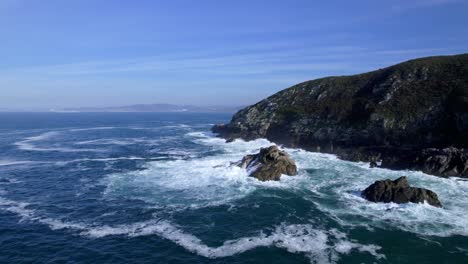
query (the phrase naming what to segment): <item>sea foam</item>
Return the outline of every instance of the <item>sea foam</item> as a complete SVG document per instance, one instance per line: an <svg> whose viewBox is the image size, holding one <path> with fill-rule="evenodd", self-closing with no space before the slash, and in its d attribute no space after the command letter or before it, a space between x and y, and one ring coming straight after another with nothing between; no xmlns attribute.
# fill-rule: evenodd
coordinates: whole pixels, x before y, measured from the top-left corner
<svg viewBox="0 0 468 264"><path fill-rule="evenodd" d="M229 165L233 161L240 160L245 154L257 152L259 148L273 144L264 138L248 142L237 140L229 144L222 139L214 137L209 133L191 132L185 135L191 137L193 141L216 149L221 154L199 158L172 160L163 160L148 162L143 170L108 175L104 183L106 187L105 195L115 195L129 198L137 197L155 205L179 208L197 208L225 204L232 204L235 200L243 198L259 188L282 188L291 191L301 191L301 197L311 202L320 210L330 215L343 226L362 226L368 228L398 229L422 235L437 236L468 235L468 218L465 217L468 206L468 182L453 178L447 179L436 177L413 171L395 171L377 168L370 169L368 163L357 163L340 160L334 155L310 152L297 149L284 149L296 160L299 170L299 175L294 177L283 176L279 182L261 182L248 176L244 169ZM375 181L388 178L393 179L406 174L412 185L431 189L438 194L444 208L437 208L424 204L391 204L374 203L367 201L360 196L360 192ZM178 195L180 191L184 192L183 196ZM322 198L317 201L317 196Z"/></svg>
<svg viewBox="0 0 468 264"><path fill-rule="evenodd" d="M311 197L304 197L312 202L321 210L331 215L343 225L360 225L371 228L377 227L388 229L395 228L423 235L437 236L468 235L468 220L466 216L468 205L468 182L453 178L447 179L429 175L415 171L396 171L378 168L369 168L369 163L357 163L340 160L331 155L290 149L289 151L298 164L300 174L308 175L308 181L303 183L305 188L332 202L323 203ZM375 181L385 179L395 179L406 174L411 185L430 189L436 192L444 207L438 208L425 204L413 204L375 203L367 201L359 193Z"/></svg>
<svg viewBox="0 0 468 264"><path fill-rule="evenodd" d="M0 197L0 208L20 216L22 221L34 221L48 226L53 230L64 230L77 231L80 235L92 238L100 238L110 236L124 236L133 237L155 235L168 240L198 255L208 258L221 258L236 255L260 247L275 247L284 249L292 253L300 253L309 257L312 263L335 263L341 255L348 254L354 251L373 255L377 260L386 257L378 251L382 248L372 244L362 244L347 238L346 234L334 229L326 231L314 228L311 224L292 224L283 223L277 226L268 234L262 230L257 231L258 235L245 237L224 241L220 247L210 247L197 237L184 231L169 221L161 219L154 219L136 223L112 226L69 222L47 217L39 216L35 210L28 208L30 204L10 200Z"/></svg>
<svg viewBox="0 0 468 264"><path fill-rule="evenodd" d="M258 247L268 247L273 246L284 249L292 253L302 253L309 257L313 263L333 263L338 260L340 254L348 254L354 250L371 254L378 259L386 257L378 252L381 248L372 244L364 245L348 239L345 234L334 229L329 231L319 230L308 224L296 225L298 224L289 225L284 223L274 228L274 231L267 235L264 231L259 231L257 236L242 237L237 239L225 241L220 247L211 247L206 245L197 237L183 231L169 222L164 220L155 220L128 225L112 227L106 226L86 230L81 234L93 237L102 237L112 235L144 236L155 234L161 237L172 241L182 247L201 256L209 258L218 258L236 255Z"/></svg>
<svg viewBox="0 0 468 264"><path fill-rule="evenodd" d="M80 148L80 149L64 147L39 147L33 143L40 141L48 140L52 138L61 134L61 132L57 131L52 131L50 132L46 132L41 134L37 136L28 137L20 141L14 143L19 149L27 151L32 151L53 152L51 151L60 152L98 152L104 150L94 149L86 149Z"/></svg>
<svg viewBox="0 0 468 264"><path fill-rule="evenodd" d="M109 174L101 182L105 188L103 195L104 199L118 197L143 200L151 206L178 210L195 209L227 204L231 205L259 189L284 189L292 192L300 191L301 197L332 218L342 227L363 226L369 228L398 229L424 236L468 235L468 221L465 214L468 203L468 182L456 178L444 179L412 171L394 171L376 168L370 169L367 163L356 163L339 160L333 155L309 152L297 149L284 149L295 159L299 169L299 175L294 177L283 176L279 182L261 182L249 176L245 170L231 165L231 161L237 161L245 155L257 152L259 148L273 144L264 139L247 142L239 140L229 143L208 133L190 132L184 136L195 143L217 151L215 156L196 156L188 150L177 150L189 158L167 160L147 161L142 170ZM225 241L218 247L209 246L196 236L187 232L183 228L166 219L160 218L119 225L100 224L83 219L76 222L50 217L46 213L37 211L29 204L0 197L0 208L19 216L22 221L32 221L47 225L54 230L67 230L91 238L100 238L110 236L126 236L131 237L155 235L173 242L189 251L208 258L218 258L230 256L260 247L278 247L293 253L302 253L316 263L334 263L343 255L358 252L372 255L378 259L384 258L378 245L359 243L337 229L325 230L309 223L301 224L282 223L265 230L258 230L256 235ZM376 180L396 177L407 174L412 185L431 189L438 193L445 208L437 208L424 204L410 204L404 205L372 203L365 200L358 193ZM60 132L47 132L16 143L19 148L47 150L36 146L35 142L54 138ZM76 159L65 162L94 161L113 161L123 159L143 160L143 157L119 157L115 158Z"/></svg>

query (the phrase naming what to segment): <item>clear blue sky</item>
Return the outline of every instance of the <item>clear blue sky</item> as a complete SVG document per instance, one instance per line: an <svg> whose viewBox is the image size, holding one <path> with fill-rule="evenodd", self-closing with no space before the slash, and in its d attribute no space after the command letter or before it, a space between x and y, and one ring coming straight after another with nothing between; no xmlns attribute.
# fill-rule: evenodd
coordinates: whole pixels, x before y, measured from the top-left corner
<svg viewBox="0 0 468 264"><path fill-rule="evenodd" d="M468 53L468 0L459 0L311 1L238 0L234 1L208 0L135 1L119 0L0 0L0 108L48 108L84 106L105 106L141 103L163 103L210 105L241 105L253 103L273 93L299 82L324 76L360 73L421 56Z"/></svg>

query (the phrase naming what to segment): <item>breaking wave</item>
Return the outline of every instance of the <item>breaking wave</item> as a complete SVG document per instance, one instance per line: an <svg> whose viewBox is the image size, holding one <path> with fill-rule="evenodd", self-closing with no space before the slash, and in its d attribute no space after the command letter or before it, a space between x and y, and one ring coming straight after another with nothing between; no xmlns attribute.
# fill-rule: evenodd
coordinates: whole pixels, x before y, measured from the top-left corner
<svg viewBox="0 0 468 264"><path fill-rule="evenodd" d="M435 236L468 235L468 218L465 217L468 206L468 182L460 181L456 178L447 179L426 175L420 172L410 171L394 171L383 169L370 169L368 163L356 163L339 160L333 155L309 152L296 149L286 149L298 163L299 175L294 177L284 177L278 182L261 182L249 177L246 171L229 164L242 158L247 153L254 153L261 147L269 146L271 142L263 139L247 142L239 140L227 144L223 139L213 137L208 133L192 132L187 134L196 142L216 148L222 152L215 156L184 160L161 160L147 163L144 170L109 175L106 179L106 195L115 195L127 197L137 197L147 202L162 206L186 208L196 208L228 203L247 196L258 188L282 188L294 191L310 191L312 195L300 194L306 199L311 201L320 210L332 216L343 226L363 226L369 228L400 229L418 234ZM436 191L445 208L438 208L423 204L408 204L400 205L391 203L387 204L368 202L360 196L360 192L376 180L388 178L396 178L402 175L407 175L412 185L425 187ZM177 194L184 192L183 198ZM317 195L323 199L317 200Z"/></svg>
<svg viewBox="0 0 468 264"><path fill-rule="evenodd" d="M98 152L103 150L87 148L96 145L105 148L109 145L116 145L113 149L123 149L121 153L88 155L75 155L68 160L60 157L45 161L29 161L35 157L30 153L22 160L0 160L0 166L48 163L72 170L82 177L78 181L82 192L76 197L84 197L91 193L104 204L116 201L137 201L144 209L162 211L170 217L153 214L150 220L137 219L106 223L78 216L76 222L42 211L40 205L14 201L3 197L9 197L6 190L0 189L0 209L19 216L21 222L29 221L46 225L53 230L60 230L93 239L113 236L136 237L153 235L172 242L195 254L209 258L221 258L235 255L260 247L274 247L308 256L314 263L336 263L342 256L353 253L371 254L375 259L384 259L380 246L356 240L340 230L349 230L355 228L398 230L416 234L420 237L444 237L456 235L468 236L468 219L466 215L468 204L468 182L455 178L444 179L413 171L394 171L378 168L370 169L369 164L343 161L332 155L285 148L298 165L298 175L293 177L283 176L279 182L261 182L249 176L247 171L231 164L247 154L256 153L259 148L273 144L264 138L248 142L239 139L229 144L209 133L193 131L193 127L174 124L157 129L175 129L183 135L166 133L154 138L145 131L134 131L137 136L123 133L100 138L84 133L75 133L68 143L65 133L84 131L117 129L119 127L103 127L68 129L48 132L16 140L15 144L20 150L37 151L76 152ZM326 220L320 225L313 224L309 214L299 216L301 225L287 219L275 222L268 222L260 228L249 231L249 235L238 233L238 238L227 240L221 238L217 247L190 232L189 226L178 225L177 214L210 208L228 211L252 197L266 196L279 199L285 193L308 205ZM423 204L385 204L368 202L360 196L360 192L374 181L388 178L394 179L406 174L411 185L432 189L437 193L444 207L438 208ZM84 171L99 167L100 177ZM106 217L119 217L112 207L113 213L105 212ZM3 179L2 186L14 186L8 179ZM106 170L107 165L113 165L117 170ZM73 137L77 134L86 134L85 137ZM115 162L133 160L140 162ZM213 207L227 205L221 208Z"/></svg>
<svg viewBox="0 0 468 264"><path fill-rule="evenodd" d="M189 251L208 258L221 258L236 255L260 247L268 247L273 246L284 249L292 253L302 253L309 257L313 263L334 263L340 258L340 254L348 254L354 251L371 254L378 259L385 258L385 254L377 253L382 247L372 244L362 244L347 238L346 234L334 229L326 231L317 229L309 224L297 224L289 225L285 223L275 227L273 231L267 234L263 231L257 231L258 235L224 241L220 247L210 247L197 237L180 229L169 221L161 219L154 219L136 223L113 226L104 225L99 226L83 223L73 223L47 217L38 216L35 210L28 208L30 204L8 200L0 197L0 208L4 210L15 214L21 217L21 221L34 221L48 226L52 230L64 230L76 231L80 235L92 238L99 238L109 236L126 236L131 237L155 235L173 242Z"/></svg>

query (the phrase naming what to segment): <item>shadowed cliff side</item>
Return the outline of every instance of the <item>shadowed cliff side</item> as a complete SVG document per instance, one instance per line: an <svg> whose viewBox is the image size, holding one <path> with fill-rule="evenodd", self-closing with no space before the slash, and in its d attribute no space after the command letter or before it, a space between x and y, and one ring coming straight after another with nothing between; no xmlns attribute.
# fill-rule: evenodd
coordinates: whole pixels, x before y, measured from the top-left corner
<svg viewBox="0 0 468 264"><path fill-rule="evenodd" d="M350 76L330 77L304 82L279 92L251 106L245 108L236 113L228 124L212 127L214 132L227 139L241 138L247 140L266 138L274 142L292 147L337 154L343 159L367 161L383 160L382 167L422 169L429 166L421 165L421 151L428 148L458 147L457 163L447 158L444 171L436 168L424 172L441 176L468 176L468 165L466 153L462 148L468 146L468 54L453 56L431 57L413 60L368 73Z"/></svg>

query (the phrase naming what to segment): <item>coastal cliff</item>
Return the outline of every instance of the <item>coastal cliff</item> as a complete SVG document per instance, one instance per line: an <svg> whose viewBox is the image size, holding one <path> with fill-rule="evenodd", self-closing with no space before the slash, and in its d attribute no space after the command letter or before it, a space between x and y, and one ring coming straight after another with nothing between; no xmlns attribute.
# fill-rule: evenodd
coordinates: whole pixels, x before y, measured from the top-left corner
<svg viewBox="0 0 468 264"><path fill-rule="evenodd" d="M212 131L229 140L240 138L247 140L266 138L273 142L291 147L336 154L341 158L356 161L382 161L382 166L389 168L422 170L427 173L442 176L468 176L468 157L464 149L468 144L468 54L422 58L401 63L390 67L352 76L327 77L301 83L279 92L253 105L238 111L229 123L214 126Z"/></svg>

